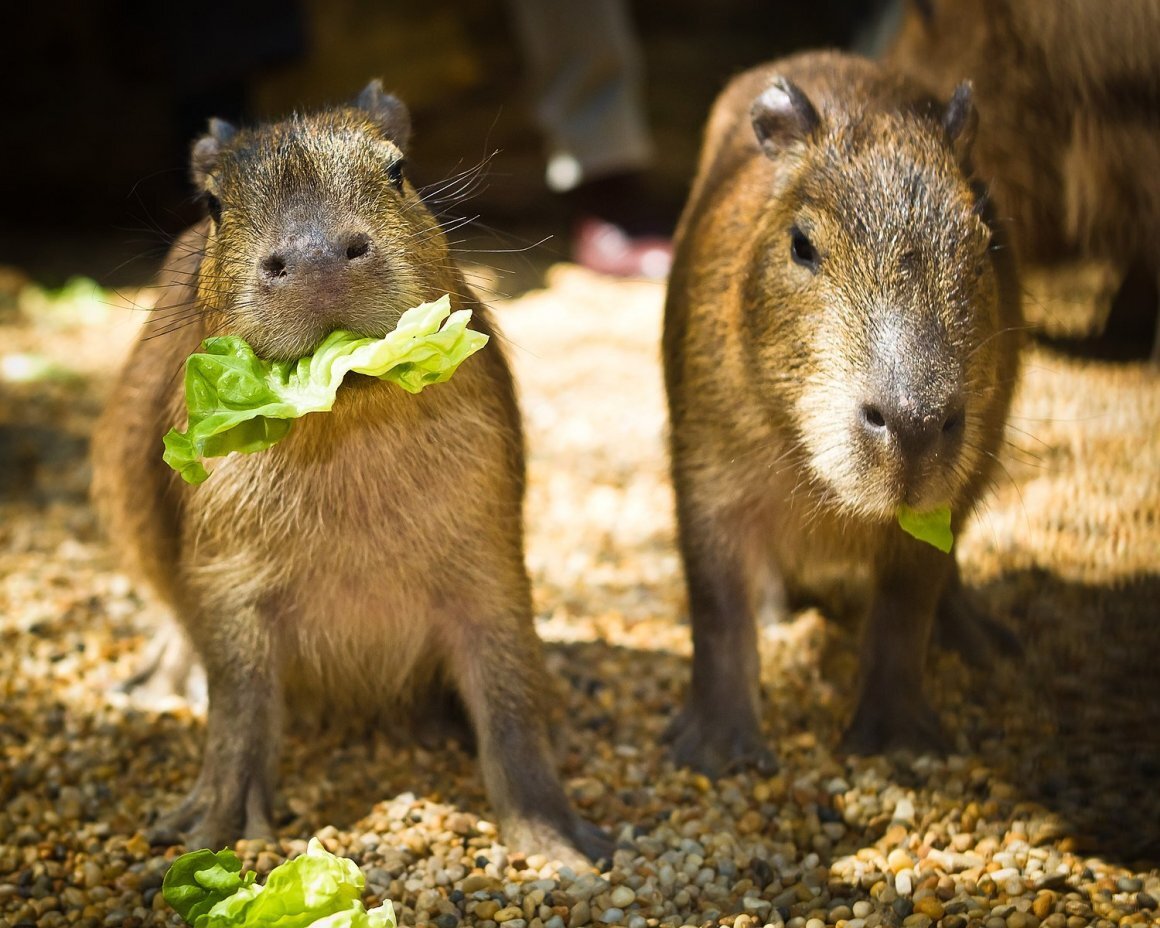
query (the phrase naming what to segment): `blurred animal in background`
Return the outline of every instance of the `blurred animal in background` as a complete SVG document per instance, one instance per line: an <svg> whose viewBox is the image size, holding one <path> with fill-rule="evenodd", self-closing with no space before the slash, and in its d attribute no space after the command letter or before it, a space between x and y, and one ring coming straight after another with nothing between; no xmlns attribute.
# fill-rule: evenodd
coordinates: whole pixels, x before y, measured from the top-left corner
<svg viewBox="0 0 1160 928"><path fill-rule="evenodd" d="M1105 339L1133 342L1138 352L1160 363L1160 329L1156 324L1160 282L1160 0L942 0L908 0L903 24L886 60L925 82L934 92L946 96L962 79L971 79L981 124L973 152L979 176L987 180L1001 216L1011 218L1013 239L1022 260L1046 263L1078 255L1112 261L1124 280L1105 328Z"/></svg>

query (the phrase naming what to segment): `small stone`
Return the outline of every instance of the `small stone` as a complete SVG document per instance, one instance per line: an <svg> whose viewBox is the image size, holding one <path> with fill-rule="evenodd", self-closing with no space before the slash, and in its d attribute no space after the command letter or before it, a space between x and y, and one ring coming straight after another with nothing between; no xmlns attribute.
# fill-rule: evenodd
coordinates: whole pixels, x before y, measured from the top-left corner
<svg viewBox="0 0 1160 928"><path fill-rule="evenodd" d="M1133 877L1122 877L1117 880L1116 885L1118 891L1125 893L1137 893L1143 889L1143 880Z"/></svg>
<svg viewBox="0 0 1160 928"><path fill-rule="evenodd" d="M477 919L484 920L493 920L500 909L500 904L491 899L478 902L474 910L474 915Z"/></svg>
<svg viewBox="0 0 1160 928"><path fill-rule="evenodd" d="M1142 891L1137 893L1136 899L1136 903L1139 908L1143 910L1154 910L1158 908L1158 904L1156 899L1148 893Z"/></svg>
<svg viewBox="0 0 1160 928"><path fill-rule="evenodd" d="M632 904L636 898L635 892L628 886L622 884L615 887L610 894L610 900L613 906L617 908L623 909Z"/></svg>
<svg viewBox="0 0 1160 928"><path fill-rule="evenodd" d="M1032 910L1036 917L1042 920L1046 918L1053 910L1055 902L1055 894L1049 891L1043 891L1037 894L1032 904Z"/></svg>
<svg viewBox="0 0 1160 928"><path fill-rule="evenodd" d="M897 823L890 825L880 842L883 847L895 847L903 843L909 837L909 832L906 826Z"/></svg>
<svg viewBox="0 0 1160 928"><path fill-rule="evenodd" d="M914 862L908 853L900 848L895 848L887 857L887 864L891 871L897 875L902 871L913 867Z"/></svg>
<svg viewBox="0 0 1160 928"><path fill-rule="evenodd" d="M484 874L471 874L463 882L461 889L465 894L498 888L499 884L495 879Z"/></svg>
<svg viewBox="0 0 1160 928"><path fill-rule="evenodd" d="M581 900L573 907L569 915L568 928L580 928L580 926L588 925L591 921L591 913L590 904L585 900Z"/></svg>
<svg viewBox="0 0 1160 928"><path fill-rule="evenodd" d="M492 917L497 923L508 922L523 916L522 908L518 906L509 906L504 908L497 910Z"/></svg>
<svg viewBox="0 0 1160 928"><path fill-rule="evenodd" d="M940 901L934 896L927 896L915 902L915 912L923 914L930 918L932 921L936 921L944 916L944 907Z"/></svg>
<svg viewBox="0 0 1160 928"><path fill-rule="evenodd" d="M896 803L893 814L893 821L908 825L913 825L915 818L915 809L913 804L909 799L904 797Z"/></svg>
<svg viewBox="0 0 1160 928"><path fill-rule="evenodd" d="M604 910L599 917L600 921L606 924L616 924L623 920L625 914L621 908L611 907Z"/></svg>

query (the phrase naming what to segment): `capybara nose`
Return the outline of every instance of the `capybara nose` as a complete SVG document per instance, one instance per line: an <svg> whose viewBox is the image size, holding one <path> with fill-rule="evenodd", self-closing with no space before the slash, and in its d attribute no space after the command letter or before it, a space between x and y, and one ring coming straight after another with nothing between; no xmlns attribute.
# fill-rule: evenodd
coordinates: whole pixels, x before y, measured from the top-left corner
<svg viewBox="0 0 1160 928"><path fill-rule="evenodd" d="M346 231L336 235L328 235L318 230L303 230L287 236L258 262L259 276L265 285L273 287L287 286L304 279L315 279L338 273L367 259L373 251L373 240L364 230Z"/></svg>
<svg viewBox="0 0 1160 928"><path fill-rule="evenodd" d="M914 462L933 452L949 452L957 449L965 422L965 405L958 395L939 402L919 401L906 392L892 395L880 395L863 403L859 412L859 424L864 434L876 444L896 450L907 462Z"/></svg>

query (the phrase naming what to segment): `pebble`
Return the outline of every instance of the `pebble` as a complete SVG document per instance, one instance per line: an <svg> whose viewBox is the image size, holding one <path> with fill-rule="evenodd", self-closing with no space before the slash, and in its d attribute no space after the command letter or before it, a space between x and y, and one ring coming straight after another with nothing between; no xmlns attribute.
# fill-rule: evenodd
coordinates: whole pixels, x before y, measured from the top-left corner
<svg viewBox="0 0 1160 928"><path fill-rule="evenodd" d="M581 900L572 907L569 917L568 924L568 928L580 928L580 926L587 925L592 921L589 903L585 900Z"/></svg>

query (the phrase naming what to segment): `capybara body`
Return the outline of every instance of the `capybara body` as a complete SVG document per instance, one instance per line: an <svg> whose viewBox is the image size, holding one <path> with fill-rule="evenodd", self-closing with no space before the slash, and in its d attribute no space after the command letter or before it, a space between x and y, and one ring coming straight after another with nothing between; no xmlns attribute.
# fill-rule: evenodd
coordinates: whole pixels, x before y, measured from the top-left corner
<svg viewBox="0 0 1160 928"><path fill-rule="evenodd" d="M973 152L979 176L988 183L1003 217L1011 219L1013 240L1022 258L1047 264L1079 254L1110 260L1125 273L1137 269L1155 282L1160 274L1160 86L1160 0L1123 0L1111 6L1091 0L909 0L907 14L887 60L923 81L937 94L947 94L962 79L972 80L981 124ZM1160 330L1153 331L1157 305L1138 300L1118 303L1112 328L1146 339L1141 352L1160 362Z"/></svg>
<svg viewBox="0 0 1160 928"><path fill-rule="evenodd" d="M205 666L209 698L205 756L196 786L169 823L188 832L191 845L215 847L240 836L268 832L284 707L307 707L340 718L374 719L390 712L424 712L450 690L460 696L475 734L485 783L509 845L574 861L607 848L603 834L574 816L553 768L542 694L550 688L533 624L523 548L524 449L512 379L489 312L471 296L437 223L406 178L403 160L410 125L404 106L372 83L354 105L240 132L217 120L193 151L194 178L207 200L210 219L178 240L161 277L162 295L129 359L96 434L94 492L113 539L129 564L170 604ZM405 309L444 294L474 312L471 325L493 338L446 382L413 395L380 380L350 374L331 412L300 418L287 438L264 452L220 458L205 483L189 487L161 461L162 435L184 424L183 362L209 333L242 335L263 357L288 359L308 353L335 327L378 338L391 330Z"/></svg>
<svg viewBox="0 0 1160 928"><path fill-rule="evenodd" d="M671 456L694 642L692 683L684 709L671 728L677 759L715 774L738 763L771 759L760 734L759 667L754 602L772 591L782 605L835 576L866 576L869 592L857 705L844 739L851 751L943 744L937 719L921 692L923 664L939 600L949 628L979 620L964 603L953 556L904 534L895 518L900 504L922 511L948 504L960 528L994 471L1017 369L1019 302L1013 261L981 190L970 182L969 147L974 122L968 86L942 106L907 80L867 61L834 53L810 53L775 62L736 77L714 105L691 197L680 222L665 314L664 358L671 424Z"/></svg>

